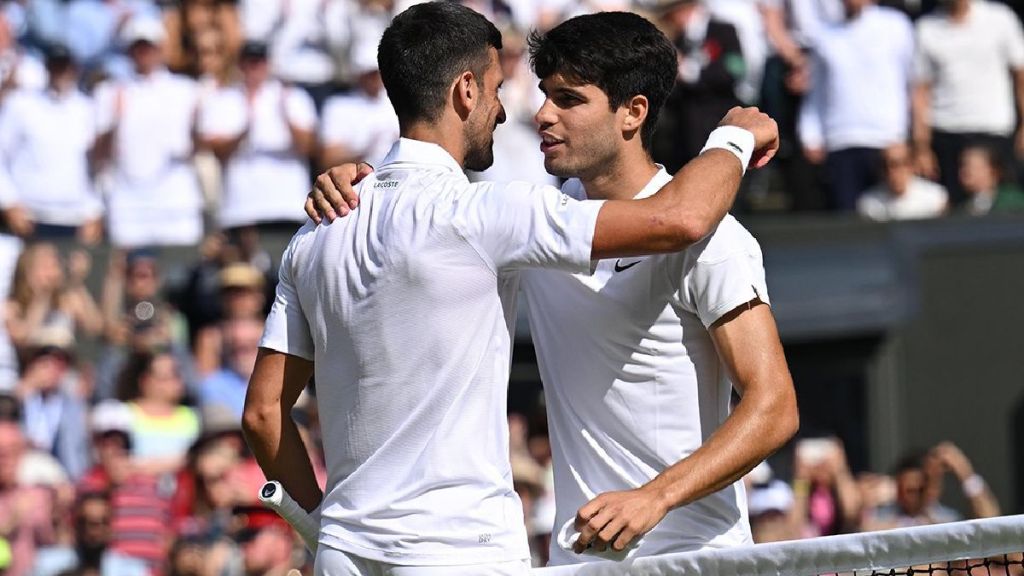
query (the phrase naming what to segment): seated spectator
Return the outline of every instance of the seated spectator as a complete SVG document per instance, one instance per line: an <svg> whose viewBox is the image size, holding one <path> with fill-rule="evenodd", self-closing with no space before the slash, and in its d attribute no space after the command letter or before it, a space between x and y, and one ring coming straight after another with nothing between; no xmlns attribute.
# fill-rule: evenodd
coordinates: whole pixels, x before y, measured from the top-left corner
<svg viewBox="0 0 1024 576"><path fill-rule="evenodd" d="M7 98L0 114L0 169L12 187L18 205L24 208L33 236L40 239L77 238L88 245L98 242L102 234L102 203L92 186L89 158L95 140L94 109L92 101L77 89L77 69L67 49L59 44L47 49L46 62L49 78L46 90L28 89L15 91Z"/></svg>
<svg viewBox="0 0 1024 576"><path fill-rule="evenodd" d="M235 508L235 516L240 528L233 537L241 549L243 557L244 573L249 575L268 576L283 574L294 567L292 561L296 540L295 533L287 522L275 513L261 505L239 507Z"/></svg>
<svg viewBox="0 0 1024 576"><path fill-rule="evenodd" d="M793 483L795 516L807 524L808 536L821 536L838 534L857 530L860 518L860 506L858 490L847 464L845 452L840 442L834 438L805 438L797 442L794 457L794 476Z"/></svg>
<svg viewBox="0 0 1024 576"><path fill-rule="evenodd" d="M217 289L210 303L216 305L215 309L210 310L205 317L200 317L193 338L193 350L197 375L207 376L221 368L223 354L222 319L246 317L264 316L267 302L266 281L262 272L254 266L244 263L233 263L225 266L217 272ZM194 277L191 287L193 291L199 289L195 282L198 278ZM201 274L205 271L200 267L194 274ZM197 312L198 305L193 304L193 310Z"/></svg>
<svg viewBox="0 0 1024 576"><path fill-rule="evenodd" d="M168 353L143 353L133 354L123 372L119 384L119 399L127 403L133 414L131 435L134 466L139 471L157 476L175 473L184 465L188 448L199 437L200 425L198 417L193 409L182 404L185 389L175 357Z"/></svg>
<svg viewBox="0 0 1024 576"><path fill-rule="evenodd" d="M37 549L55 543L55 536L53 520L54 500L52 492L46 488L22 484L18 481L23 460L29 449L18 422L0 421L0 537L9 543L13 555L11 563L5 572L4 576L25 576L29 574L34 562Z"/></svg>
<svg viewBox="0 0 1024 576"><path fill-rule="evenodd" d="M17 393L23 404L24 422L27 438L32 446L57 458L67 475L74 481L84 474L89 464L89 450L86 418L88 409L81 393L77 375L72 368L74 360L70 334L58 331L51 337L38 339L29 353L24 366L22 377L18 384Z"/></svg>
<svg viewBox="0 0 1024 576"><path fill-rule="evenodd" d="M959 176L961 186L966 194L965 210L971 215L982 215L994 212L1024 211L1024 193L1018 185L1004 180L1004 170L999 156L992 148L983 146L971 146L965 148L960 158Z"/></svg>
<svg viewBox="0 0 1024 576"><path fill-rule="evenodd" d="M356 86L352 93L330 97L325 103L320 128L320 141L319 164L325 168L345 163L366 161L378 167L399 136L398 119L384 89L376 59L376 43L368 46L356 47L353 62Z"/></svg>
<svg viewBox="0 0 1024 576"><path fill-rule="evenodd" d="M96 335L103 329L103 320L95 301L84 285L91 266L88 255L80 251L73 252L70 261L70 273L66 275L55 245L48 243L37 243L26 248L16 265L12 293L7 305L6 324L12 341L16 347L23 348L43 333L54 329L68 331L74 339L74 334Z"/></svg>
<svg viewBox="0 0 1024 576"><path fill-rule="evenodd" d="M282 225L293 231L305 218L301 208L310 183L307 160L313 149L316 112L312 99L302 90L286 86L270 76L266 44L248 41L242 50L239 64L242 80L239 84L222 89L207 99L200 114L199 131L203 144L213 150L222 163L224 172L224 191L218 219L221 227L226 229L257 225Z"/></svg>
<svg viewBox="0 0 1024 576"><path fill-rule="evenodd" d="M71 513L68 517L71 523L72 533L69 541L60 546L50 547L39 551L33 570L33 576L56 576L65 574L69 571L86 576L100 576L101 566L111 538L111 520L112 512L109 496L105 493L87 492L80 495L75 501Z"/></svg>
<svg viewBox="0 0 1024 576"><path fill-rule="evenodd" d="M940 502L944 477L948 474L952 474L960 485L966 498L970 505L972 518L982 518L998 516L1000 512L999 505L991 491L981 476L976 473L969 459L956 445L950 442L942 442L930 450L924 458L923 467L927 483L927 489L925 495L929 508L935 510L941 510L942 514L934 513L933 517L950 516L960 516Z"/></svg>
<svg viewBox="0 0 1024 576"><path fill-rule="evenodd" d="M250 316L225 319L222 325L222 337L224 348L224 366L199 383L200 402L203 407L218 405L228 408L237 419L241 419L248 382L254 367L263 328L263 321L261 317Z"/></svg>
<svg viewBox="0 0 1024 576"><path fill-rule="evenodd" d="M762 543L798 539L803 536L802 527L799 520L794 514L794 497L792 489L784 481L772 479L765 483L755 484L749 489L747 500L752 536L755 543Z"/></svg>
<svg viewBox="0 0 1024 576"><path fill-rule="evenodd" d="M914 175L909 148L902 143L888 147L882 154L884 175L882 183L867 190L857 201L857 211L863 217L876 221L905 220L938 217L945 213L947 206L947 195L945 190L939 185Z"/></svg>
<svg viewBox="0 0 1024 576"><path fill-rule="evenodd" d="M128 576L143 576L161 568L167 555L172 533L170 510L174 487L172 477L147 473L144 466L138 466L132 457L133 439L132 434L136 419L132 410L119 402L107 400L96 405L92 415L92 426L96 465L87 473L78 486L80 492L107 492L110 496L112 512L110 545L103 559L104 573Z"/></svg>

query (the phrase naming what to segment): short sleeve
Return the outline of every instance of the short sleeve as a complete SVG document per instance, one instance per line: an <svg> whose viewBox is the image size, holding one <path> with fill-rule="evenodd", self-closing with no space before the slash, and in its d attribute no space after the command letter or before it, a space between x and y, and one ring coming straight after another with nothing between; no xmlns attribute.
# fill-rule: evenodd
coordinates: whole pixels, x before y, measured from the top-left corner
<svg viewBox="0 0 1024 576"><path fill-rule="evenodd" d="M315 349L309 325L300 305L293 272L292 256L295 244L301 238L302 230L300 230L283 253L278 282L274 301L268 316L260 346L269 349L313 361Z"/></svg>
<svg viewBox="0 0 1024 576"><path fill-rule="evenodd" d="M316 126L317 118L316 108L314 102L307 92L301 89L293 88L288 90L286 97L286 112L290 121L298 128L304 130L314 130Z"/></svg>
<svg viewBox="0 0 1024 576"><path fill-rule="evenodd" d="M598 214L603 201L579 201L550 186L537 186L524 183L501 184L477 183L465 202L458 202L456 220L461 233L497 271L530 267L554 268L581 273L590 272L592 243Z"/></svg>
<svg viewBox="0 0 1024 576"><path fill-rule="evenodd" d="M201 100L198 122L198 132L202 135L208 137L235 137L245 129L246 119L246 113L244 107L244 102L232 97L235 93L225 90L221 90Z"/></svg>
<svg viewBox="0 0 1024 576"><path fill-rule="evenodd" d="M735 221L724 221L707 243L695 264L686 271L682 285L686 293L683 299L688 300L705 327L709 327L725 315L740 306L757 298L770 305L767 288L761 250L755 239Z"/></svg>
<svg viewBox="0 0 1024 576"><path fill-rule="evenodd" d="M1005 34L1006 36L1004 40L1007 60L1011 68L1017 69L1024 68L1024 32L1020 19L1012 12L1008 9L1005 9L1007 17L1003 19L1005 26Z"/></svg>
<svg viewBox="0 0 1024 576"><path fill-rule="evenodd" d="M921 83L930 83L934 81L935 75L935 68L934 63L929 54L928 34L923 22L919 22L916 28L916 48L913 59L913 81Z"/></svg>

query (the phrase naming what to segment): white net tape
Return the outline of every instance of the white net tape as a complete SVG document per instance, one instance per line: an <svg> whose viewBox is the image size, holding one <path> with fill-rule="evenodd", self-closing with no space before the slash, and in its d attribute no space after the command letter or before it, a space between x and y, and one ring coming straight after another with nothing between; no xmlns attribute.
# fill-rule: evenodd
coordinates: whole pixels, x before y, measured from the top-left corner
<svg viewBox="0 0 1024 576"><path fill-rule="evenodd" d="M888 573L892 569L924 566L909 573L967 575L1024 573L1019 553L1024 552L1024 515L1018 515L902 529L835 536L723 549L716 549L632 559L621 562L597 562L579 565L538 569L533 572L539 576L611 576L634 575L654 576L683 575L744 576L812 576L842 573ZM1011 554L1010 561L1022 570L1006 572L1000 560L995 570L985 564L971 564L980 570L971 570L955 560L981 559ZM945 564L944 568L928 568L935 563Z"/></svg>

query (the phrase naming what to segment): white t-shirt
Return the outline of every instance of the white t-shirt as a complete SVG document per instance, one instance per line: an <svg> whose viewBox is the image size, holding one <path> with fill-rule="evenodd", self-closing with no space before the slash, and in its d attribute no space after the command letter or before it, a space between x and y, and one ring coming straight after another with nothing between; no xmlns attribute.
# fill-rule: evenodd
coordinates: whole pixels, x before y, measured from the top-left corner
<svg viewBox="0 0 1024 576"><path fill-rule="evenodd" d="M198 92L196 83L189 78L164 71L158 71L144 77L138 76L119 82L110 82L99 86L95 93L97 130L101 135L115 126L113 171L108 199L109 223L113 244L121 246L197 244L202 234L201 195L192 160L193 148L192 129L196 111ZM123 112L119 119L116 113L119 92Z"/></svg>
<svg viewBox="0 0 1024 576"><path fill-rule="evenodd" d="M555 483L556 532L575 518L577 510L599 493L639 487L701 446L728 416L732 386L707 328L729 311L755 298L768 302L761 252L757 241L731 216L727 216L712 235L681 253L598 261L594 275L526 270L520 275L545 390ZM743 485L739 482L671 513L641 540L634 554L642 556L751 543ZM593 561L599 558L564 551L553 541L550 565ZM672 178L662 169L637 197L652 195ZM566 196L586 198L579 180L571 180L562 187Z"/></svg>
<svg viewBox="0 0 1024 576"><path fill-rule="evenodd" d="M340 95L329 98L324 105L320 137L322 142L327 145L343 145L345 149L374 166L378 165L388 153L392 144L399 136L398 118L385 92L382 91L375 99L365 94Z"/></svg>
<svg viewBox="0 0 1024 576"><path fill-rule="evenodd" d="M858 199L857 210L860 215L871 220L881 221L931 218L941 216L947 207L948 197L946 190L939 184L913 176L904 195L895 196L883 185L868 190Z"/></svg>
<svg viewBox="0 0 1024 576"><path fill-rule="evenodd" d="M47 224L77 226L102 214L102 203L94 191L89 173L88 154L95 140L94 106L89 98L76 90L59 96L54 91L33 89L14 92L8 97L0 111L0 154L4 160L2 167L15 191L17 201L28 209L35 220Z"/></svg>
<svg viewBox="0 0 1024 576"><path fill-rule="evenodd" d="M932 127L952 132L978 132L1010 135L1016 126L1016 112L1011 71L1024 67L1024 34L1019 18L1009 7L984 0L972 0L965 22L953 22L945 13L940 12L922 17L917 24L918 49L915 64L916 79L932 84Z"/></svg>
<svg viewBox="0 0 1024 576"><path fill-rule="evenodd" d="M448 565L519 560L529 558L521 503L514 491L509 463L506 398L519 267L548 266L583 272L589 269L592 238L601 203L571 200L554 188L523 184L469 183L454 159L438 146L402 138L376 172L359 185L360 206L351 216L317 228L308 223L296 234L283 255L278 290L261 346L314 361L328 472L319 543L373 560L402 565Z"/></svg>
<svg viewBox="0 0 1024 576"><path fill-rule="evenodd" d="M310 185L310 176L305 159L294 152L291 135L284 115L298 128L313 131L317 120L314 103L306 92L297 88L287 88L275 80L270 80L260 88L253 103L251 119L244 89L237 85L219 90L204 102L200 118L199 131L205 137L238 137L251 121L248 135L228 160L224 169L224 188L218 219L221 226L227 228L279 220L302 222L305 218L302 206Z"/></svg>

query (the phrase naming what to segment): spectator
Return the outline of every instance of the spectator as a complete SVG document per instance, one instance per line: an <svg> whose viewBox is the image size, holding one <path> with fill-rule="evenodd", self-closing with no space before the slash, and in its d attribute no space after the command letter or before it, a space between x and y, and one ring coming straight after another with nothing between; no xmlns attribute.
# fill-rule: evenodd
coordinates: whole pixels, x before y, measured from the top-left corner
<svg viewBox="0 0 1024 576"><path fill-rule="evenodd" d="M55 537L53 521L53 497L51 492L45 488L21 484L18 478L23 459L28 448L18 422L0 421L0 537L10 544L13 554L12 562L5 572L5 576L25 576L31 572L37 548L54 543Z"/></svg>
<svg viewBox="0 0 1024 576"><path fill-rule="evenodd" d="M194 360L197 375L204 377L220 369L223 356L222 319L263 316L265 312L267 299L265 276L257 268L249 264L239 262L227 265L217 272L218 285L210 296L216 307L197 317L196 330L193 339ZM192 283L193 290L198 289L195 283ZM194 282L199 278L193 277Z"/></svg>
<svg viewBox="0 0 1024 576"><path fill-rule="evenodd" d="M46 63L49 78L46 90L30 89L16 91L7 98L0 114L0 169L7 172L3 179L10 182L18 203L26 209L31 231L37 238L76 238L87 244L94 244L100 239L102 231L102 203L92 188L89 160L95 137L92 101L77 90L77 71L70 54L64 46L54 45L47 50Z"/></svg>
<svg viewBox="0 0 1024 576"><path fill-rule="evenodd" d="M110 546L104 557L104 573L122 576L143 576L159 572L166 557L171 539L170 502L174 490L170 477L150 474L132 458L134 429L137 425L136 415L131 408L116 401L108 401L96 405L92 417L93 438L96 454L96 464L79 483L79 492L105 492L110 494L112 513Z"/></svg>
<svg viewBox="0 0 1024 576"><path fill-rule="evenodd" d="M1018 185L1006 181L1004 177L1004 165L1000 155L988 146L969 146L964 149L960 159L959 175L961 187L968 197L964 207L970 215L983 215L992 212L1024 211L1024 193Z"/></svg>
<svg viewBox="0 0 1024 576"><path fill-rule="evenodd" d="M913 171L913 161L909 147L903 144L897 144L887 148L883 153L883 167L884 177L882 183L866 191L857 201L857 211L861 216L874 221L882 221L940 217L947 209L947 193L940 185L916 176Z"/></svg>
<svg viewBox="0 0 1024 576"><path fill-rule="evenodd" d="M739 104L736 89L746 70L736 30L732 25L714 18L700 0L668 0L659 2L660 18L667 29L666 34L676 45L679 55L679 72L675 87L665 105L654 136L653 157L672 174L700 152L707 136L717 125L717 118L721 117L732 107Z"/></svg>
<svg viewBox="0 0 1024 576"><path fill-rule="evenodd" d="M194 410L182 404L185 388L174 356L167 353L135 353L129 360L121 376L119 387L119 399L127 403L133 414L132 431L133 460L135 468L142 472L158 476L177 472L184 464L187 450L200 434L200 422Z"/></svg>
<svg viewBox="0 0 1024 576"><path fill-rule="evenodd" d="M999 152L1001 162L1009 164L1017 154L1024 154L1024 131L1018 131L1015 143L1013 137L1019 113L1024 111L1024 35L1019 18L1005 5L987 0L945 0L935 13L922 17L917 24L918 53L916 58L913 132L918 169L926 176L938 179L949 192L953 206L959 206L967 200L966 192L958 178L958 167L963 149L971 144L985 144Z"/></svg>
<svg viewBox="0 0 1024 576"><path fill-rule="evenodd" d="M247 42L240 57L242 83L223 89L206 101L199 130L203 140L220 159L224 168L224 195L218 220L222 228L282 224L292 231L305 217L301 208L309 185L307 160L313 148L316 117L313 101L303 91L291 88L270 77L266 45L256 42Z"/></svg>
<svg viewBox="0 0 1024 576"><path fill-rule="evenodd" d="M930 514L935 519L946 517L956 519L957 514L940 502L944 477L951 473L960 486L971 507L971 517L976 518L984 518L998 516L1000 512L998 503L982 477L976 473L969 459L956 445L950 442L942 442L929 451L923 460L923 468L926 479L926 488L925 497L928 510L941 511Z"/></svg>
<svg viewBox="0 0 1024 576"><path fill-rule="evenodd" d="M62 545L40 550L33 568L33 576L57 576L71 570L84 576L100 576L102 563L111 538L111 506L108 494L96 492L85 492L76 499L69 518L71 524L72 532L70 540Z"/></svg>
<svg viewBox="0 0 1024 576"><path fill-rule="evenodd" d="M235 508L235 515L241 526L235 537L242 551L243 557L244 573L253 576L275 576L286 573L292 567L293 549L296 543L295 536L289 525L274 512L260 505Z"/></svg>
<svg viewBox="0 0 1024 576"><path fill-rule="evenodd" d="M793 489L794 493L794 514L807 528L809 536L823 536L855 531L860 521L860 506L858 489L847 465L845 451L839 441L833 438L809 438L798 441L795 452Z"/></svg>
<svg viewBox="0 0 1024 576"><path fill-rule="evenodd" d="M381 163L393 144L399 137L398 120L385 91L377 65L376 44L356 47L353 59L353 69L356 79L356 89L350 94L330 97L325 103L320 131L321 144L319 163L325 168L349 162L366 161L375 166Z"/></svg>
<svg viewBox="0 0 1024 576"><path fill-rule="evenodd" d="M18 43L6 13L0 12L0 103L10 91L18 88L28 90L41 89L45 86L47 75L43 64L31 55L26 53Z"/></svg>
<svg viewBox="0 0 1024 576"><path fill-rule="evenodd" d="M165 33L161 22L152 18L134 17L125 25L122 35L134 68L134 76L129 79L112 81L99 86L96 91L98 129L101 135L97 146L98 156L110 164L111 176L108 205L108 229L113 245L120 247L140 247L156 245L196 245L202 236L201 196L192 162L194 150L193 136L198 94L197 86L192 80L169 73L164 66L162 49Z"/></svg>
<svg viewBox="0 0 1024 576"><path fill-rule="evenodd" d="M862 528L866 530L874 530L930 524L952 521L958 519L955 513L944 508L936 507L929 509L927 496L928 482L925 474L922 454L910 454L901 459L894 472L896 484L896 497L894 502L877 508L873 513L865 518Z"/></svg>
<svg viewBox="0 0 1024 576"><path fill-rule="evenodd" d="M164 20L168 29L167 56L169 66L172 70L196 76L203 71L203 42L214 38L217 43L216 56L229 58L238 52L243 40L238 3L219 0L187 0L163 8Z"/></svg>
<svg viewBox="0 0 1024 576"><path fill-rule="evenodd" d="M70 260L70 273L66 276L55 245L48 243L38 243L28 247L19 259L15 269L13 293L7 305L6 322L7 329L15 346L22 348L45 333L54 329L67 331L73 341L76 332L94 336L102 330L103 319L95 302L84 284L92 264L87 254L81 251L72 252Z"/></svg>
<svg viewBox="0 0 1024 576"><path fill-rule="evenodd" d="M116 68L116 61L119 35L136 18L147 18L155 20L160 17L155 4L144 0L70 0L67 5L66 17L62 31L64 39L75 58L89 74L106 69Z"/></svg>
<svg viewBox="0 0 1024 576"><path fill-rule="evenodd" d="M874 0L844 0L846 19L843 23L823 29L814 42L811 90L802 105L798 134L812 163L824 162L828 178L829 203L833 209L847 211L855 210L857 200L864 191L877 183L881 177L881 151L891 145L906 141L910 100L910 73L914 47L913 31L909 18L894 9L876 6Z"/></svg>
<svg viewBox="0 0 1024 576"><path fill-rule="evenodd" d="M778 479L772 479L764 483L755 484L750 487L747 498L752 537L755 543L763 543L798 539L803 536L801 520L794 515L794 494L788 484Z"/></svg>
<svg viewBox="0 0 1024 576"><path fill-rule="evenodd" d="M87 428L87 406L81 394L77 377L72 368L73 363L72 334L58 330L51 335L46 335L35 342L26 360L22 377L18 384L17 393L22 400L24 417L23 422L28 442L37 449L55 456L71 480L75 481L85 473L89 465L89 450Z"/></svg>
<svg viewBox="0 0 1024 576"><path fill-rule="evenodd" d="M227 408L240 421L249 379L253 370L263 329L263 317L247 316L226 319L223 323L224 366L199 383L201 405L205 407L220 406Z"/></svg>

